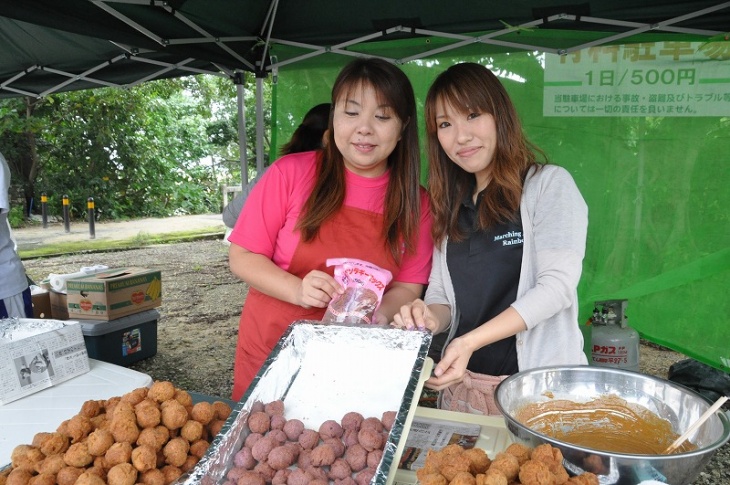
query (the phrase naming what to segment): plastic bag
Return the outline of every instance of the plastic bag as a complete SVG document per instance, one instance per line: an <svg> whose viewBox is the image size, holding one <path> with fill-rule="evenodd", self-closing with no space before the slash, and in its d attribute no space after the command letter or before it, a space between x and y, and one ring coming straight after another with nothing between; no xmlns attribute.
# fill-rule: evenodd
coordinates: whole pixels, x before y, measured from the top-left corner
<svg viewBox="0 0 730 485"><path fill-rule="evenodd" d="M368 262L357 259L343 258L331 258L326 261L327 266L335 266L334 273L334 279L345 288L344 293L337 296L331 300L322 320L323 323L373 323L374 314L380 304L385 288L392 278L391 272Z"/></svg>

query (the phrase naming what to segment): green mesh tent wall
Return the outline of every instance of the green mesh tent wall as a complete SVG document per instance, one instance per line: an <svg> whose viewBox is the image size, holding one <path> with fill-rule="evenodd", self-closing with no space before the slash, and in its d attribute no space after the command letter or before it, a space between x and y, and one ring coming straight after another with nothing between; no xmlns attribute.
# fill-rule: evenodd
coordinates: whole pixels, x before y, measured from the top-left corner
<svg viewBox="0 0 730 485"><path fill-rule="evenodd" d="M517 106L529 138L546 151L552 162L570 170L589 206L589 229L584 270L579 289L581 323L590 318L595 300L627 298L629 323L647 339L726 371L730 370L730 345L728 287L730 280L730 146L730 42L715 43L654 41L632 45L595 47L566 56L534 53L508 53L485 56L467 50L445 57L413 61L401 66L412 80L420 108L433 77L455 61L478 61L498 73ZM301 63L280 71L275 91L278 140L286 140L308 107L329 100L330 86L340 67L349 60L337 58L330 65Z"/></svg>

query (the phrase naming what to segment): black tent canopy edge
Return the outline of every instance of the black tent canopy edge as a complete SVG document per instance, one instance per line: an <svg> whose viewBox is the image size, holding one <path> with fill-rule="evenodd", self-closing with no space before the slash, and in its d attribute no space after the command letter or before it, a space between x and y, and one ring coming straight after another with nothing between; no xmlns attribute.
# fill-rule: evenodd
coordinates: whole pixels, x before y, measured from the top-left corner
<svg viewBox="0 0 730 485"><path fill-rule="evenodd" d="M382 57L399 64L477 45L484 53L527 50L564 54L599 45L638 42L651 34L666 40L727 40L730 23L730 2L616 0L608 10L603 1L570 5L544 1L525 2L531 7L529 16L503 6L490 9L481 20L473 8L464 8L463 14L430 1L404 2L388 10L380 1L372 1L372 13L407 12L409 17L373 18L367 15L349 26L352 16L337 18L342 2L331 0L317 2L317 13L313 18L300 3L289 0L257 1L223 0L213 3L202 0L173 1L143 0L30 0L23 2L0 0L0 98L23 96L44 97L55 92L104 86L129 87L149 80L203 73L237 78L237 72L256 72L259 78L301 61L325 61L330 55L359 56L367 45L367 55ZM398 45L409 45L394 54L389 41L411 39ZM567 32L562 40L543 32L557 29ZM591 15L592 11L614 15L610 18ZM483 4L470 2L471 7Z"/></svg>

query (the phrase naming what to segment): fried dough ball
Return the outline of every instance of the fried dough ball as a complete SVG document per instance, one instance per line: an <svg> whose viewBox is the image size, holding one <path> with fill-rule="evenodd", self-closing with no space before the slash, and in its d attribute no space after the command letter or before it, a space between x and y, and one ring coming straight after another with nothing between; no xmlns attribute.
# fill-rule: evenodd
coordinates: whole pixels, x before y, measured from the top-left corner
<svg viewBox="0 0 730 485"><path fill-rule="evenodd" d="M244 446L246 446L250 448L252 448L255 443L260 439L264 436L263 435L259 433L251 433L245 438L244 442Z"/></svg>
<svg viewBox="0 0 730 485"><path fill-rule="evenodd" d="M518 475L520 466L518 460L514 455L503 452L496 455L490 466L489 471L493 468L502 472L510 482L516 479Z"/></svg>
<svg viewBox="0 0 730 485"><path fill-rule="evenodd" d="M90 419L85 416L77 414L70 419L67 424L67 434L71 439L71 443L76 443L84 439L92 430L92 425Z"/></svg>
<svg viewBox="0 0 730 485"><path fill-rule="evenodd" d="M450 482L449 481L450 485L476 485L476 481L475 476L470 473L471 472L467 472L461 471L463 472L458 472Z"/></svg>
<svg viewBox="0 0 730 485"><path fill-rule="evenodd" d="M214 420L208 425L208 429L210 433L211 437L215 437L220 432L226 421L224 420Z"/></svg>
<svg viewBox="0 0 730 485"><path fill-rule="evenodd" d="M304 425L302 421L298 419L289 419L284 425L283 430L287 436L289 441L297 441L299 437L304 430Z"/></svg>
<svg viewBox="0 0 730 485"><path fill-rule="evenodd" d="M39 448L43 454L47 456L64 453L70 447L70 440L68 436L57 432L49 433L41 443Z"/></svg>
<svg viewBox="0 0 730 485"><path fill-rule="evenodd" d="M535 447L531 454L531 459L545 462L546 461L555 461L562 464L563 459L562 452L557 448L552 447L550 444L546 443Z"/></svg>
<svg viewBox="0 0 730 485"><path fill-rule="evenodd" d="M80 414L89 418L92 418L100 414L103 408L103 401L93 400L88 400L83 403L79 413Z"/></svg>
<svg viewBox="0 0 730 485"><path fill-rule="evenodd" d="M177 388L175 390L174 399L187 408L188 407L193 405L193 400L191 395L187 391Z"/></svg>
<svg viewBox="0 0 730 485"><path fill-rule="evenodd" d="M140 472L144 472L157 467L157 453L155 449L148 445L140 445L132 450L131 457L132 465Z"/></svg>
<svg viewBox="0 0 730 485"><path fill-rule="evenodd" d="M112 420L123 419L136 419L135 413L134 406L131 402L125 401L119 401L114 407L113 411L109 415Z"/></svg>
<svg viewBox="0 0 730 485"><path fill-rule="evenodd" d="M249 447L243 446L234 456L233 462L235 466L247 470L253 469L256 464L256 460L253 456L251 449Z"/></svg>
<svg viewBox="0 0 730 485"><path fill-rule="evenodd" d="M176 480L181 476L183 472L177 467L170 465L164 465L161 469L165 479L165 483L167 484L171 483Z"/></svg>
<svg viewBox="0 0 730 485"><path fill-rule="evenodd" d="M28 481L28 485L56 485L56 476L49 474L39 474L34 476ZM79 484L78 480L76 483Z"/></svg>
<svg viewBox="0 0 730 485"><path fill-rule="evenodd" d="M135 443L139 437L140 431L133 413L131 417L115 417L112 421L109 429L116 442L120 442Z"/></svg>
<svg viewBox="0 0 730 485"><path fill-rule="evenodd" d="M98 415L91 418L90 419L93 429L108 429L110 422L107 418L107 413L102 413Z"/></svg>
<svg viewBox="0 0 730 485"><path fill-rule="evenodd" d="M264 436L257 440L251 449L252 454L255 459L260 462L266 460L269 454L278 444L274 439L268 436Z"/></svg>
<svg viewBox="0 0 730 485"><path fill-rule="evenodd" d="M566 483L573 485L599 485L598 477L594 474L589 472L585 472L580 475L573 477L569 478L569 479Z"/></svg>
<svg viewBox="0 0 730 485"><path fill-rule="evenodd" d="M56 475L60 469L66 466L64 459L62 454L58 454L52 455L46 457L43 461L36 463L35 470L37 472L40 474L47 474Z"/></svg>
<svg viewBox="0 0 730 485"><path fill-rule="evenodd" d="M463 472L469 472L470 468L470 461L463 453L448 455L448 459L443 459L439 468L440 473L450 482L455 478L458 473Z"/></svg>
<svg viewBox="0 0 730 485"><path fill-rule="evenodd" d="M189 443L183 438L178 437L170 440L163 448L163 453L167 464L177 467L179 467L185 462L189 449Z"/></svg>
<svg viewBox="0 0 730 485"><path fill-rule="evenodd" d="M127 393L121 397L121 401L125 401L135 406L142 401L147 398L149 390L147 387L141 387L133 390Z"/></svg>
<svg viewBox="0 0 730 485"><path fill-rule="evenodd" d="M209 446L210 445L208 441L201 439L191 443L189 453L201 459L205 454Z"/></svg>
<svg viewBox="0 0 730 485"><path fill-rule="evenodd" d="M527 461L531 458L531 448L519 443L512 443L506 448L504 452L514 455L518 460L519 465L521 466Z"/></svg>
<svg viewBox="0 0 730 485"><path fill-rule="evenodd" d="M265 485L266 482L264 478L256 472L252 471L243 471L237 481L237 485Z"/></svg>
<svg viewBox="0 0 730 485"><path fill-rule="evenodd" d="M320 437L323 441L329 438L340 438L343 434L343 428L337 421L333 420L326 420L320 425L319 429L319 433Z"/></svg>
<svg viewBox="0 0 730 485"><path fill-rule="evenodd" d="M520 482L524 485L554 485L554 477L547 465L544 462L536 460L529 460L520 467L519 474Z"/></svg>
<svg viewBox="0 0 730 485"><path fill-rule="evenodd" d="M180 436L187 440L187 441L191 443L197 441L203 437L204 429L203 425L199 422L194 420L188 420L183 426L180 431Z"/></svg>
<svg viewBox="0 0 730 485"><path fill-rule="evenodd" d="M347 412L343 417L341 421L341 425L344 430L359 430L364 418L361 413L355 412Z"/></svg>
<svg viewBox="0 0 730 485"><path fill-rule="evenodd" d="M354 479L357 485L366 485L370 484L375 474L375 469L366 468L355 475Z"/></svg>
<svg viewBox="0 0 730 485"><path fill-rule="evenodd" d="M67 465L77 467L84 467L92 463L95 457L89 453L87 441L72 444L64 454L64 460Z"/></svg>
<svg viewBox="0 0 730 485"><path fill-rule="evenodd" d="M371 451L382 448L383 444L383 434L375 429L368 427L362 427L358 433L358 441L366 450Z"/></svg>
<svg viewBox="0 0 730 485"><path fill-rule="evenodd" d="M375 468L379 465L382 460L383 450L373 450L368 453L367 460L367 467L371 468Z"/></svg>
<svg viewBox="0 0 730 485"><path fill-rule="evenodd" d="M248 427L252 433L256 433L263 434L267 433L270 429L271 419L267 413L263 412L255 412L250 414L247 420Z"/></svg>
<svg viewBox="0 0 730 485"><path fill-rule="evenodd" d="M70 466L66 466L59 471L56 476L56 481L58 485L74 485L77 479L84 473L84 469Z"/></svg>
<svg viewBox="0 0 730 485"><path fill-rule="evenodd" d="M291 474L291 469L281 469L283 470L278 470L272 479L272 485L287 485L289 475Z"/></svg>
<svg viewBox="0 0 730 485"><path fill-rule="evenodd" d="M353 471L356 472L362 470L366 467L367 463L367 456L368 452L363 446L359 444L355 444L347 448L344 455L344 458L350 466Z"/></svg>
<svg viewBox="0 0 730 485"><path fill-rule="evenodd" d="M115 396L104 401L103 407L105 408L106 413L110 415L111 416L114 407L121 401L121 397L119 396Z"/></svg>
<svg viewBox="0 0 730 485"><path fill-rule="evenodd" d="M103 429L97 429L90 433L86 441L87 443L89 453L94 456L103 456L107 451L115 442L113 435L109 430Z"/></svg>
<svg viewBox="0 0 730 485"><path fill-rule="evenodd" d="M31 471L23 468L13 468L10 472L7 477L6 481L6 485L27 485L30 480L33 476Z"/></svg>
<svg viewBox="0 0 730 485"><path fill-rule="evenodd" d="M281 431L286 423L286 418L282 415L275 414L270 417L270 428L272 431L277 430Z"/></svg>
<svg viewBox="0 0 730 485"><path fill-rule="evenodd" d="M188 455L186 458L185 462L180 467L181 471L186 472L190 470L195 467L199 460L198 458L192 455Z"/></svg>
<svg viewBox="0 0 730 485"><path fill-rule="evenodd" d="M332 447L335 453L335 456L339 458L343 456L346 448L344 444L340 439L334 438L329 438L325 440L324 439L324 443Z"/></svg>
<svg viewBox="0 0 730 485"><path fill-rule="evenodd" d="M360 429L375 429L378 433L382 433L385 429L383 423L378 418L372 417L368 417L363 420L361 424Z"/></svg>
<svg viewBox="0 0 730 485"><path fill-rule="evenodd" d="M357 429L346 429L343 435L342 440L346 447L351 446L355 444L359 444L358 438L358 434L359 430Z"/></svg>
<svg viewBox="0 0 730 485"><path fill-rule="evenodd" d="M304 429L300 435L298 439L299 444L301 445L303 449L313 449L319 442L320 437L318 432L310 429Z"/></svg>
<svg viewBox="0 0 730 485"><path fill-rule="evenodd" d="M352 471L347 461L342 458L337 458L330 467L328 477L330 480L343 479L352 476Z"/></svg>
<svg viewBox="0 0 730 485"><path fill-rule="evenodd" d="M232 411L231 406L224 402L220 401L216 401L211 404L215 412L215 419L222 420L226 420L230 415Z"/></svg>
<svg viewBox="0 0 730 485"><path fill-rule="evenodd" d="M66 420L61 422L61 423L56 430L56 431L65 435L68 435L68 424L69 420Z"/></svg>
<svg viewBox="0 0 730 485"><path fill-rule="evenodd" d="M134 409L136 421L140 428L147 428L154 427L160 424L161 420L161 412L154 403L152 400L144 400L136 405Z"/></svg>
<svg viewBox="0 0 730 485"><path fill-rule="evenodd" d="M385 411L381 417L381 421L384 427L387 431L391 430L393 425L394 425L397 414L396 411Z"/></svg>
<svg viewBox="0 0 730 485"><path fill-rule="evenodd" d="M488 470L486 474L480 474L476 476L476 485L509 485L509 482L506 476L500 471L495 469L496 470Z"/></svg>
<svg viewBox="0 0 730 485"><path fill-rule="evenodd" d="M267 463L275 470L280 470L290 467L295 461L295 456L291 448L285 445L280 445L271 450L267 458Z"/></svg>
<svg viewBox="0 0 730 485"><path fill-rule="evenodd" d="M485 473L491 464L491 461L485 451L480 448L472 448L464 450L463 455L468 458L470 465L470 472L474 475Z"/></svg>
<svg viewBox="0 0 730 485"><path fill-rule="evenodd" d="M448 485L448 482L444 476L439 473L433 473L423 474L425 473L417 474L418 480L420 485Z"/></svg>
<svg viewBox="0 0 730 485"><path fill-rule="evenodd" d="M149 470L142 473L138 476L138 481L143 484L148 485L165 485L165 477L162 471L156 468Z"/></svg>
<svg viewBox="0 0 730 485"><path fill-rule="evenodd" d="M184 406L174 399L173 400L165 401L161 406L161 421L164 426L171 430L175 430L180 428L188 421L189 417L188 413Z"/></svg>
<svg viewBox="0 0 730 485"><path fill-rule="evenodd" d="M159 403L169 400L174 398L176 390L174 386L171 382L167 381L155 381L152 385L147 392L147 396Z"/></svg>
<svg viewBox="0 0 730 485"><path fill-rule="evenodd" d="M140 433L136 443L139 445L148 445L159 451L167 443L170 438L170 431L164 426L160 425L153 428L145 428Z"/></svg>
<svg viewBox="0 0 730 485"><path fill-rule="evenodd" d="M75 483L75 485L106 485L106 481L97 474L89 471L88 471L81 474Z"/></svg>
<svg viewBox="0 0 730 485"><path fill-rule="evenodd" d="M137 482L138 471L129 463L121 463L110 468L107 474L107 480L109 485L133 485Z"/></svg>
<svg viewBox="0 0 730 485"><path fill-rule="evenodd" d="M276 414L280 415L284 415L284 402L281 400L277 400L264 404L264 411L270 416L276 415Z"/></svg>
<svg viewBox="0 0 730 485"><path fill-rule="evenodd" d="M204 425L208 425L215 417L215 411L211 403L204 401L194 404L191 413L192 419L193 419Z"/></svg>
<svg viewBox="0 0 730 485"><path fill-rule="evenodd" d="M17 445L11 453L11 463L14 469L18 469L18 468L27 470L32 473L35 469L36 464L44 460L45 456L39 448L29 445Z"/></svg>
<svg viewBox="0 0 730 485"><path fill-rule="evenodd" d="M106 466L110 468L118 464L126 463L130 462L131 458L132 447L130 443L126 442L116 442L108 449L104 456Z"/></svg>
<svg viewBox="0 0 730 485"><path fill-rule="evenodd" d="M46 440L50 435L52 433L46 432L39 432L34 435L34 436L31 442L31 446L38 448L40 448L42 442Z"/></svg>
<svg viewBox="0 0 730 485"><path fill-rule="evenodd" d="M336 453L332 446L325 443L326 444L321 444L314 448L312 451L311 457L312 465L317 466L328 466L335 462L336 457Z"/></svg>
<svg viewBox="0 0 730 485"><path fill-rule="evenodd" d="M278 444L283 444L288 441L286 434L283 430L277 429L271 429L273 430L269 431L268 436L269 436L275 440Z"/></svg>

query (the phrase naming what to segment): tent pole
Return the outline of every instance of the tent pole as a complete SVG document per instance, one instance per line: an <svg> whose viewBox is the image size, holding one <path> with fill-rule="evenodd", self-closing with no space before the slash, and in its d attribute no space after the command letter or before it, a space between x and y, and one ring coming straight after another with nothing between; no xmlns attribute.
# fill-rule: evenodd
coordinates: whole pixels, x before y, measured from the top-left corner
<svg viewBox="0 0 730 485"><path fill-rule="evenodd" d="M238 134L239 146L239 158L241 169L241 181L242 189L245 189L248 184L247 140L246 127L245 107L244 102L244 73L236 73L234 80L236 85L237 101Z"/></svg>
<svg viewBox="0 0 730 485"><path fill-rule="evenodd" d="M264 123L263 100L263 78L257 75L256 78L256 163L257 169L256 178L260 177L264 171Z"/></svg>

